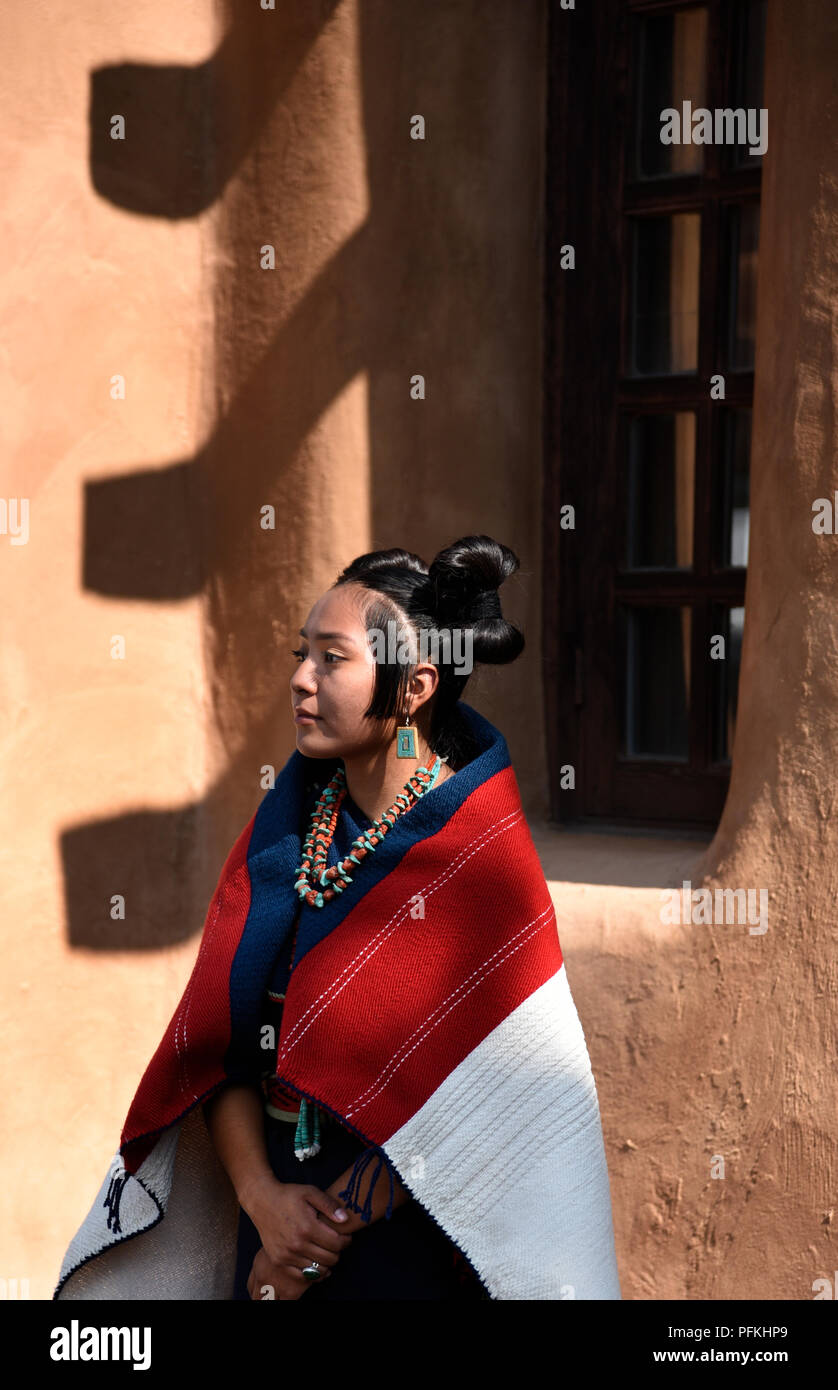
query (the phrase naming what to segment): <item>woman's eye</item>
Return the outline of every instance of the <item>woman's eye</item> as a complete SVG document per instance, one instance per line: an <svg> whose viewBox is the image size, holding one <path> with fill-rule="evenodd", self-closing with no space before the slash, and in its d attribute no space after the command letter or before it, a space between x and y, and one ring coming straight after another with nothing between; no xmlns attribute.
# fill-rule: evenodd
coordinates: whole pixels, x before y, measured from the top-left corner
<svg viewBox="0 0 838 1390"><path fill-rule="evenodd" d="M303 649L291 649L291 654L295 656L300 661L305 659L307 654ZM345 659L338 654L331 652L325 652L324 660L333 657L335 661L341 661Z"/></svg>

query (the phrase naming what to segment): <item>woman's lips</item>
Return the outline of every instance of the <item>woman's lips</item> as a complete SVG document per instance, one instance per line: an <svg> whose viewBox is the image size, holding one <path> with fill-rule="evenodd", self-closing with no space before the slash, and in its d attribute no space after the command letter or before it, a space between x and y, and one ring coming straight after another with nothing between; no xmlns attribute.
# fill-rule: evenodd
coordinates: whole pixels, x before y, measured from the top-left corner
<svg viewBox="0 0 838 1390"><path fill-rule="evenodd" d="M307 724L317 722L319 717L301 713L297 713L295 716L295 723L302 724Z"/></svg>

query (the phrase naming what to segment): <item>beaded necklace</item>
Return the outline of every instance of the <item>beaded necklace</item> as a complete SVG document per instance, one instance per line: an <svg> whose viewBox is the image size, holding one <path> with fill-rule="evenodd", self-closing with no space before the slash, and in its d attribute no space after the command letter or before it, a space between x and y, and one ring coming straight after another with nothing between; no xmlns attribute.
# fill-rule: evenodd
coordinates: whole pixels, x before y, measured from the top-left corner
<svg viewBox="0 0 838 1390"><path fill-rule="evenodd" d="M354 840L349 853L340 864L326 867L328 850L333 838L341 805L347 793L345 767L341 764L318 800L312 814L295 885L300 898L311 906L321 908L351 883L354 873L368 853L372 853L399 816L432 788L437 779L443 759L437 756L432 766L419 768L408 780L402 791L385 813Z"/></svg>
<svg viewBox="0 0 838 1390"><path fill-rule="evenodd" d="M355 870L382 840L397 818L431 789L437 780L442 763L449 759L437 756L430 767L421 767L409 778L402 791L385 813L354 840L349 853L339 865L326 867L329 848L332 842L341 806L347 794L345 767L340 765L312 811L295 887L300 899L311 906L320 907L346 889L352 881ZM300 1097L298 1121L294 1140L295 1156L301 1160L320 1152L320 1109L305 1097ZM300 917L299 912L291 950L290 970L292 969Z"/></svg>

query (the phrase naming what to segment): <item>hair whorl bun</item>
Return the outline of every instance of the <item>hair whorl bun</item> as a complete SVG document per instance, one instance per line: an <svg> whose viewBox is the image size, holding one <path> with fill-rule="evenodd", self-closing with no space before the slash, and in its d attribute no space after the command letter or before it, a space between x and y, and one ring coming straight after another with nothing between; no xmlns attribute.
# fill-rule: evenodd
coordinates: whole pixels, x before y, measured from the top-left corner
<svg viewBox="0 0 838 1390"><path fill-rule="evenodd" d="M429 580L434 592L434 609L442 626L474 627L474 660L489 664L505 664L515 659L524 648L524 635L503 617L498 591L501 584L520 567L518 558L510 548L485 535L473 535L458 540L439 553L429 569Z"/></svg>

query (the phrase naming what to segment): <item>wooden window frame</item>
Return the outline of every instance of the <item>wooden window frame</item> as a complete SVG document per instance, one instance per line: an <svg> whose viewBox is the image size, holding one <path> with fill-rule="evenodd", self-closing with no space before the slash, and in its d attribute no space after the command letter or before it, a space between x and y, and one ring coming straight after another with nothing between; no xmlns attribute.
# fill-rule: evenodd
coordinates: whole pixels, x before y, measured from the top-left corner
<svg viewBox="0 0 838 1390"><path fill-rule="evenodd" d="M754 373L727 368L722 282L725 272L725 208L760 198L761 167L726 168L722 146L705 145L703 173L636 182L624 180L632 107L630 44L634 17L703 6L708 12L706 106L727 106L735 52L732 10L717 0L599 0L568 12L555 5L549 7L546 157L544 494L543 499L544 615L544 684L552 820L706 830L718 821L729 784L731 762L713 763L713 689L707 654L713 604L743 606L747 572L742 568L714 569L710 549L717 482L711 470L722 466L723 410L752 407ZM615 606L622 596L648 603L688 601L692 604L690 765L616 758ZM632 411L696 410L696 465L693 570L617 573L613 539L621 534L618 500L627 419ZM629 330L629 218L697 209L701 214L698 359L695 373L658 377L625 376ZM725 401L709 400L710 377L721 371L725 378ZM561 509L569 503L576 509L575 530L561 530ZM575 246L576 269L560 269L561 246ZM576 789L562 789L562 770L570 764L576 773Z"/></svg>

